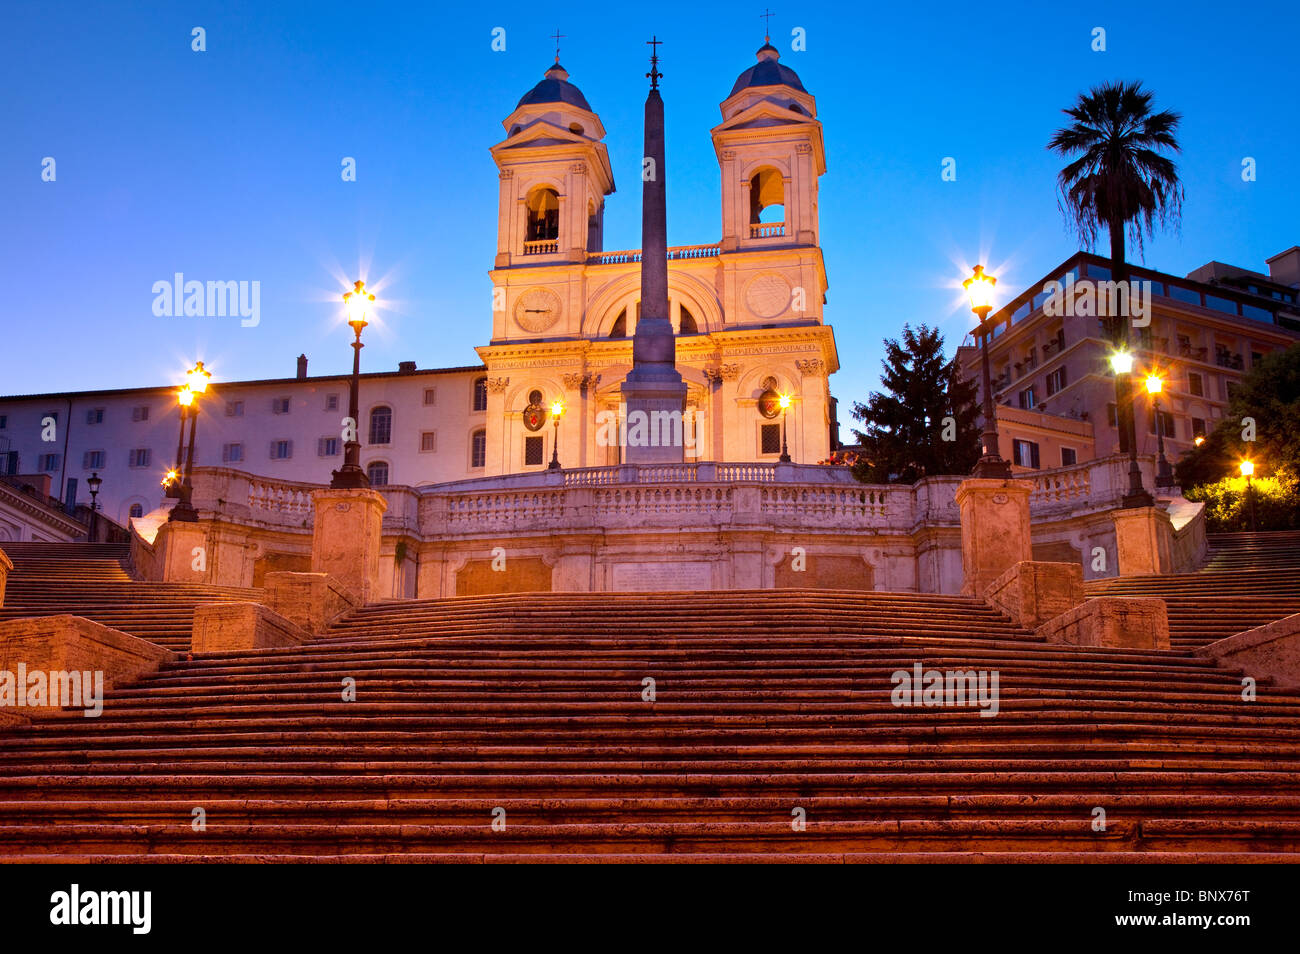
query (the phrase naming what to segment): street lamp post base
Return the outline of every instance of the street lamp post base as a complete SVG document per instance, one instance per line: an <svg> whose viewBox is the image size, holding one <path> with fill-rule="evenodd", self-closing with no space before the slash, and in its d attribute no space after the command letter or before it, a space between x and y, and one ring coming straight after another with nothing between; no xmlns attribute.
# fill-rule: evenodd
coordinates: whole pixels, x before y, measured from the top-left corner
<svg viewBox="0 0 1300 954"><path fill-rule="evenodd" d="M1154 506L1154 497L1148 492L1144 490L1125 494L1121 500L1121 507L1124 509L1134 509Z"/></svg>
<svg viewBox="0 0 1300 954"><path fill-rule="evenodd" d="M198 522L198 511L187 501L182 500L173 507L168 516L168 522Z"/></svg>
<svg viewBox="0 0 1300 954"><path fill-rule="evenodd" d="M331 489L369 489L371 485L367 474L357 465L345 464L341 469L332 472L332 477L330 485Z"/></svg>
<svg viewBox="0 0 1300 954"><path fill-rule="evenodd" d="M1001 457L995 456L989 456L980 458L972 472L973 477L983 479L1010 479L1012 475L1010 463Z"/></svg>
<svg viewBox="0 0 1300 954"><path fill-rule="evenodd" d="M562 468L558 460L553 459L548 465L547 470L561 470Z"/></svg>

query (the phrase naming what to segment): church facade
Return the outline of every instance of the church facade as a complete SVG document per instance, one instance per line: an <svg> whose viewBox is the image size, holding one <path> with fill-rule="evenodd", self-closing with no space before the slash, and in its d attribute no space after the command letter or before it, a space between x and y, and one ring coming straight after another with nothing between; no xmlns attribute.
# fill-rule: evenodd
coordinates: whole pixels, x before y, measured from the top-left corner
<svg viewBox="0 0 1300 954"><path fill-rule="evenodd" d="M557 61L503 121L505 137L490 148L499 172L497 249L490 273L493 288L490 341L477 349L481 366L419 370L409 361L396 371L364 370L360 388L361 463L376 485L418 486L546 469L553 456L567 469L623 463L626 410L621 389L630 369L640 300L640 251L604 249L604 212L615 185L600 119ZM677 367L688 389L682 427L685 461L777 462L784 446L795 463L817 463L833 449L836 424L828 377L839 368L833 333L822 317L827 285L818 227L818 181L826 166L815 99L766 43L721 104L721 122L711 130L721 184L719 239L708 243L668 249L668 285ZM101 512L122 523L165 504L160 481L175 459L178 414L172 386L0 397L0 474L48 476L53 496L89 503L85 481L95 472L103 481ZM347 405L347 377L307 375L305 355L294 378L230 381L237 368L217 368L199 419L196 462L283 481L325 483L342 458L339 420ZM566 408L557 429L549 409L557 400ZM56 420L56 440L42 422ZM775 399L781 394L791 399L783 411Z"/></svg>
<svg viewBox="0 0 1300 954"><path fill-rule="evenodd" d="M711 130L721 181L721 237L716 243L669 248L669 308L676 339L676 364L688 388L683 425L686 460L753 461L778 459L783 437L795 461L816 463L830 452L835 415L827 377L839 368L833 334L822 318L827 284L818 228L818 178L825 172L825 153L814 98L768 44L721 104L722 122ZM623 462L625 449L615 435L626 431L621 387L632 366L632 341L640 311L640 250L607 251L603 247L605 203L615 188L600 119L557 61L504 121L506 137L491 148L500 179L491 343L477 349L488 371L486 473L526 472L550 459L548 441L558 434L560 459L568 466L604 466ZM544 426L549 406L558 399L568 409L558 431ZM779 414L771 396L790 395L790 408ZM642 176L662 173L647 159Z"/></svg>

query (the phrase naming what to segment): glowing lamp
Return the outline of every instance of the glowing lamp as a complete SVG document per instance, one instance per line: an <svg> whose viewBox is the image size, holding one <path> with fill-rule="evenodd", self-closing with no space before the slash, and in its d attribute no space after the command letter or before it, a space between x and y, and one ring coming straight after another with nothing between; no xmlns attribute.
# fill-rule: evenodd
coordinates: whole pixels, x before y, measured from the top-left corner
<svg viewBox="0 0 1300 954"><path fill-rule="evenodd" d="M551 413L555 418L559 418L565 411L565 405L559 400L555 400L551 406Z"/></svg>
<svg viewBox="0 0 1300 954"><path fill-rule="evenodd" d="M792 401L791 396L787 394L780 394L778 400L779 407L784 410L790 408Z"/></svg>
<svg viewBox="0 0 1300 954"><path fill-rule="evenodd" d="M194 401L195 395L189 385L182 386L178 393L178 401L182 407L190 407Z"/></svg>
<svg viewBox="0 0 1300 954"><path fill-rule="evenodd" d="M354 283L354 290L343 295L343 299L348 312L348 323L358 335L368 324L366 317L368 303L375 301L375 295L366 292L364 281L358 280Z"/></svg>
<svg viewBox="0 0 1300 954"><path fill-rule="evenodd" d="M1240 462L1239 467L1241 475L1246 478L1250 478L1254 472L1254 465L1252 461L1248 460L1244 460Z"/></svg>
<svg viewBox="0 0 1300 954"><path fill-rule="evenodd" d="M197 361L195 367L186 373L187 386L191 392L196 395L201 395L205 393L211 376L210 372L205 369L202 361Z"/></svg>
<svg viewBox="0 0 1300 954"><path fill-rule="evenodd" d="M1147 392L1153 395L1161 393L1163 382L1161 378L1155 374L1151 374L1146 377L1145 381Z"/></svg>
<svg viewBox="0 0 1300 954"><path fill-rule="evenodd" d="M1194 439L1193 444L1198 447L1204 444L1206 438L1202 435L1197 435Z"/></svg>
<svg viewBox="0 0 1300 954"><path fill-rule="evenodd" d="M1109 362L1114 373L1119 374L1127 374L1131 372L1134 361L1132 353L1124 351L1117 351L1110 356Z"/></svg>
<svg viewBox="0 0 1300 954"><path fill-rule="evenodd" d="M975 265L972 277L963 282L963 286L966 290L970 298L972 311L981 317L992 309L992 292L997 279L993 276L985 273L982 265Z"/></svg>

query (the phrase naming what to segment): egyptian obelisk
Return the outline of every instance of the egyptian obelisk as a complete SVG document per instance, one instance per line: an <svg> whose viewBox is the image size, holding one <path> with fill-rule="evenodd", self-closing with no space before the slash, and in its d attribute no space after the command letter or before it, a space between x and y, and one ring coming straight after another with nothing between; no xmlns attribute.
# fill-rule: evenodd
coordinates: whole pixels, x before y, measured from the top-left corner
<svg viewBox="0 0 1300 954"><path fill-rule="evenodd" d="M684 416L687 388L675 365L675 337L670 319L667 272L664 106L658 88L657 39L652 39L650 89L645 105L641 281L641 302L633 342L633 367L621 387L626 407L627 442L622 459L629 463L668 463L684 461Z"/></svg>

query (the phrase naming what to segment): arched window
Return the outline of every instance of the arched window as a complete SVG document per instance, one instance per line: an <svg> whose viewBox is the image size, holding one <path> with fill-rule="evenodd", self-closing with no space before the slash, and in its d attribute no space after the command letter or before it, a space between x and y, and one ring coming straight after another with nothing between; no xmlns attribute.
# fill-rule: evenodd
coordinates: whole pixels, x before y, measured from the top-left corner
<svg viewBox="0 0 1300 954"><path fill-rule="evenodd" d="M486 377L479 377L474 381L472 410L476 412L486 411L488 404L488 396L487 381Z"/></svg>
<svg viewBox="0 0 1300 954"><path fill-rule="evenodd" d="M759 170L751 179L750 198L751 224L779 223L785 221L784 204L784 185L781 173L772 167Z"/></svg>
<svg viewBox="0 0 1300 954"><path fill-rule="evenodd" d="M389 466L387 462L381 461L372 461L367 466L367 476L372 486L386 486L389 482Z"/></svg>
<svg viewBox="0 0 1300 954"><path fill-rule="evenodd" d="M593 201L588 205L588 229L587 252L598 252L602 250L602 240L600 232L600 217Z"/></svg>
<svg viewBox="0 0 1300 954"><path fill-rule="evenodd" d="M486 461L486 432L483 428L473 432L471 436L471 461L470 463L472 468L481 468L485 467Z"/></svg>
<svg viewBox="0 0 1300 954"><path fill-rule="evenodd" d="M392 408L385 406L377 406L370 412L369 435L369 444L375 444L386 445L391 443L392 429Z"/></svg>
<svg viewBox="0 0 1300 954"><path fill-rule="evenodd" d="M559 218L558 195L553 189L545 188L534 191L527 200L528 217L526 241L546 241L558 239L558 228Z"/></svg>
<svg viewBox="0 0 1300 954"><path fill-rule="evenodd" d="M143 506L139 503L132 503L128 512L128 518L139 518L143 516Z"/></svg>
<svg viewBox="0 0 1300 954"><path fill-rule="evenodd" d="M627 310L625 307L619 314L611 327L608 338L622 338L626 337L626 330Z"/></svg>
<svg viewBox="0 0 1300 954"><path fill-rule="evenodd" d="M679 334L684 335L692 335L698 333L698 327L694 317L685 306L680 306L680 321Z"/></svg>

